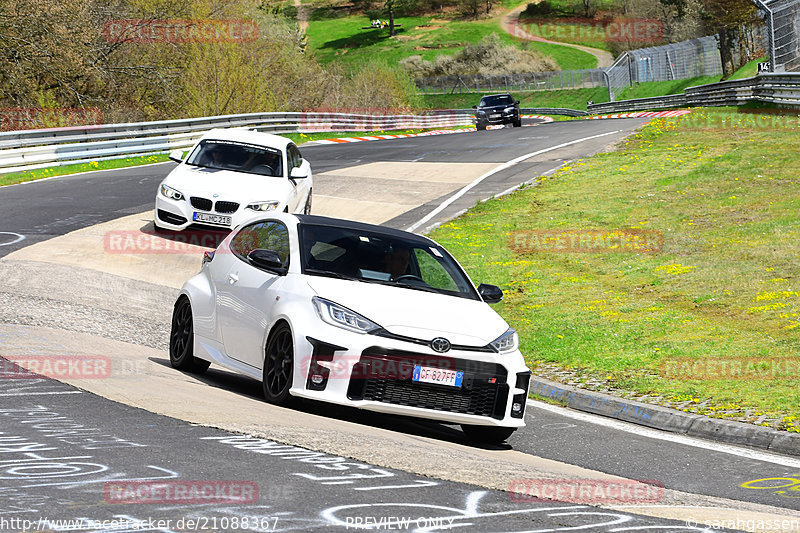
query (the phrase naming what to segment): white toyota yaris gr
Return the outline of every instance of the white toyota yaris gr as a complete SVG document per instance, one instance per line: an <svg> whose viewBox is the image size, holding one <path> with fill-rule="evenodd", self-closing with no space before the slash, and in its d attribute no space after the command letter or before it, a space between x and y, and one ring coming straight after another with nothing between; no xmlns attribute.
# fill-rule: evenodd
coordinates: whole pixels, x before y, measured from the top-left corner
<svg viewBox="0 0 800 533"><path fill-rule="evenodd" d="M182 230L193 224L231 229L259 212L280 211L310 213L313 186L311 167L291 140L280 136L243 129L215 129L206 133L190 151L187 159L181 160L182 150L171 152L170 159L180 163L161 183L156 194L154 220L157 229Z"/></svg>
<svg viewBox="0 0 800 533"><path fill-rule="evenodd" d="M262 381L264 395L269 403L285 404L294 396L376 411L460 424L470 439L500 443L525 423L523 418L531 375L519 350L517 333L487 305L503 298L499 287L481 284L476 288L454 258L439 244L423 236L369 224L317 216L277 213L258 217L231 232L214 252L205 253L201 271L185 283L174 307L170 343L170 361L175 368L202 373L212 362Z"/></svg>

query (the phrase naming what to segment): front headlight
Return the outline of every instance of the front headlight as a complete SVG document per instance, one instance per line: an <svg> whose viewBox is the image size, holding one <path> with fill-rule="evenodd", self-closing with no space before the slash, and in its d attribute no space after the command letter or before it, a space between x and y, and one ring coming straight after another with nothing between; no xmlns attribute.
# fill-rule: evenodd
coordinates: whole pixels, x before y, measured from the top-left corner
<svg viewBox="0 0 800 533"><path fill-rule="evenodd" d="M516 350L518 346L518 335L515 329L509 328L505 333L491 343L491 346L500 353Z"/></svg>
<svg viewBox="0 0 800 533"><path fill-rule="evenodd" d="M360 315L344 307L327 300L313 296L312 301L319 317L328 324L359 333L367 333L381 327L379 325Z"/></svg>
<svg viewBox="0 0 800 533"><path fill-rule="evenodd" d="M504 110L505 113L513 113L515 110L515 108L513 107L509 107Z"/></svg>
<svg viewBox="0 0 800 533"><path fill-rule="evenodd" d="M160 190L161 194L165 197L174 200L180 200L184 199L183 194L177 190L163 184L162 183Z"/></svg>
<svg viewBox="0 0 800 533"><path fill-rule="evenodd" d="M246 209L257 211L269 211L276 210L281 203L278 201L263 201L261 202L253 202L247 205Z"/></svg>

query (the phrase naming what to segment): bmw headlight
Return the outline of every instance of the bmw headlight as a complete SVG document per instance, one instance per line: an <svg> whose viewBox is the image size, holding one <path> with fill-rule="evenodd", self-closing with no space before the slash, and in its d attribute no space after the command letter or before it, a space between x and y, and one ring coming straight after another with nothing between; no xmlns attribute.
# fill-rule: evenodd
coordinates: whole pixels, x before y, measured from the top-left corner
<svg viewBox="0 0 800 533"><path fill-rule="evenodd" d="M359 333L367 333L381 327L379 325L356 313L344 307L327 300L313 296L312 301L319 317L328 324Z"/></svg>
<svg viewBox="0 0 800 533"><path fill-rule="evenodd" d="M504 110L505 113L513 113L515 110L515 108L513 107L509 107Z"/></svg>
<svg viewBox="0 0 800 533"><path fill-rule="evenodd" d="M246 209L263 212L268 211L276 210L281 203L278 201L263 201L259 202L255 202L249 203L246 207Z"/></svg>
<svg viewBox="0 0 800 533"><path fill-rule="evenodd" d="M518 335L515 329L509 328L505 333L491 343L491 345L498 353L502 353L512 351L518 349Z"/></svg>
<svg viewBox="0 0 800 533"><path fill-rule="evenodd" d="M182 193L166 185L162 184L160 191L163 196L170 199L175 200L181 200L185 198Z"/></svg>

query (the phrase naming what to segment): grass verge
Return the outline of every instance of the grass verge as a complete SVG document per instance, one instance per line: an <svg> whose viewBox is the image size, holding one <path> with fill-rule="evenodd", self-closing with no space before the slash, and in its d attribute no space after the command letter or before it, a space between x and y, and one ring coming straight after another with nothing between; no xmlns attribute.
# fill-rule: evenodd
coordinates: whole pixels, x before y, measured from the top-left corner
<svg viewBox="0 0 800 533"><path fill-rule="evenodd" d="M738 419L800 433L800 372L790 370L800 359L800 273L796 262L800 251L800 163L795 156L800 147L797 116L781 117L741 113L730 109L698 110L684 117L656 119L614 152L571 163L538 185L479 205L457 219L435 230L431 236L450 249L476 280L501 285L507 297L496 309L520 332L521 349L534 372L570 383L716 417ZM663 234L663 247L659 253L515 253L510 246L513 232L531 230L617 230L640 227ZM721 369L720 363L737 361L757 365L767 362L767 371L742 378ZM687 361L700 367L675 366ZM668 368L693 370L670 373Z"/></svg>
<svg viewBox="0 0 800 533"><path fill-rule="evenodd" d="M543 107L566 108L581 110L586 110L589 99L596 103L608 102L608 90L603 87L587 89L570 89L546 91L515 92L511 94L520 100L520 107ZM422 95L425 105L434 109L468 109L477 104L483 93L463 93L459 94Z"/></svg>

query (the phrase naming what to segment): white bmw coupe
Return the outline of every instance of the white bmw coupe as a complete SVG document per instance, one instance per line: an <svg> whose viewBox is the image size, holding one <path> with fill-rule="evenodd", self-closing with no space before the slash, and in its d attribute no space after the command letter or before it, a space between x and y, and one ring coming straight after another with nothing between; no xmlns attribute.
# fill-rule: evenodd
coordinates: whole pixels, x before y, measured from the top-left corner
<svg viewBox="0 0 800 533"><path fill-rule="evenodd" d="M309 162L302 157L296 145L289 138L243 129L216 129L206 133L190 151L186 159L182 160L182 150L173 151L169 157L180 164L161 182L156 193L154 222L157 229L182 230L192 225L199 225L230 229L260 212L275 211L310 213L312 196L312 174Z"/></svg>
<svg viewBox="0 0 800 533"><path fill-rule="evenodd" d="M399 230L334 218L276 213L254 219L231 232L214 252L206 252L201 271L185 283L174 306L170 342L170 362L175 368L203 373L212 362L261 381L267 402L285 405L293 396L388 413L459 424L470 438L485 442L502 442L525 423L523 418L531 375L518 348L518 334L486 304L500 301L503 292L493 284L475 287L458 263L443 247L428 238Z"/></svg>

